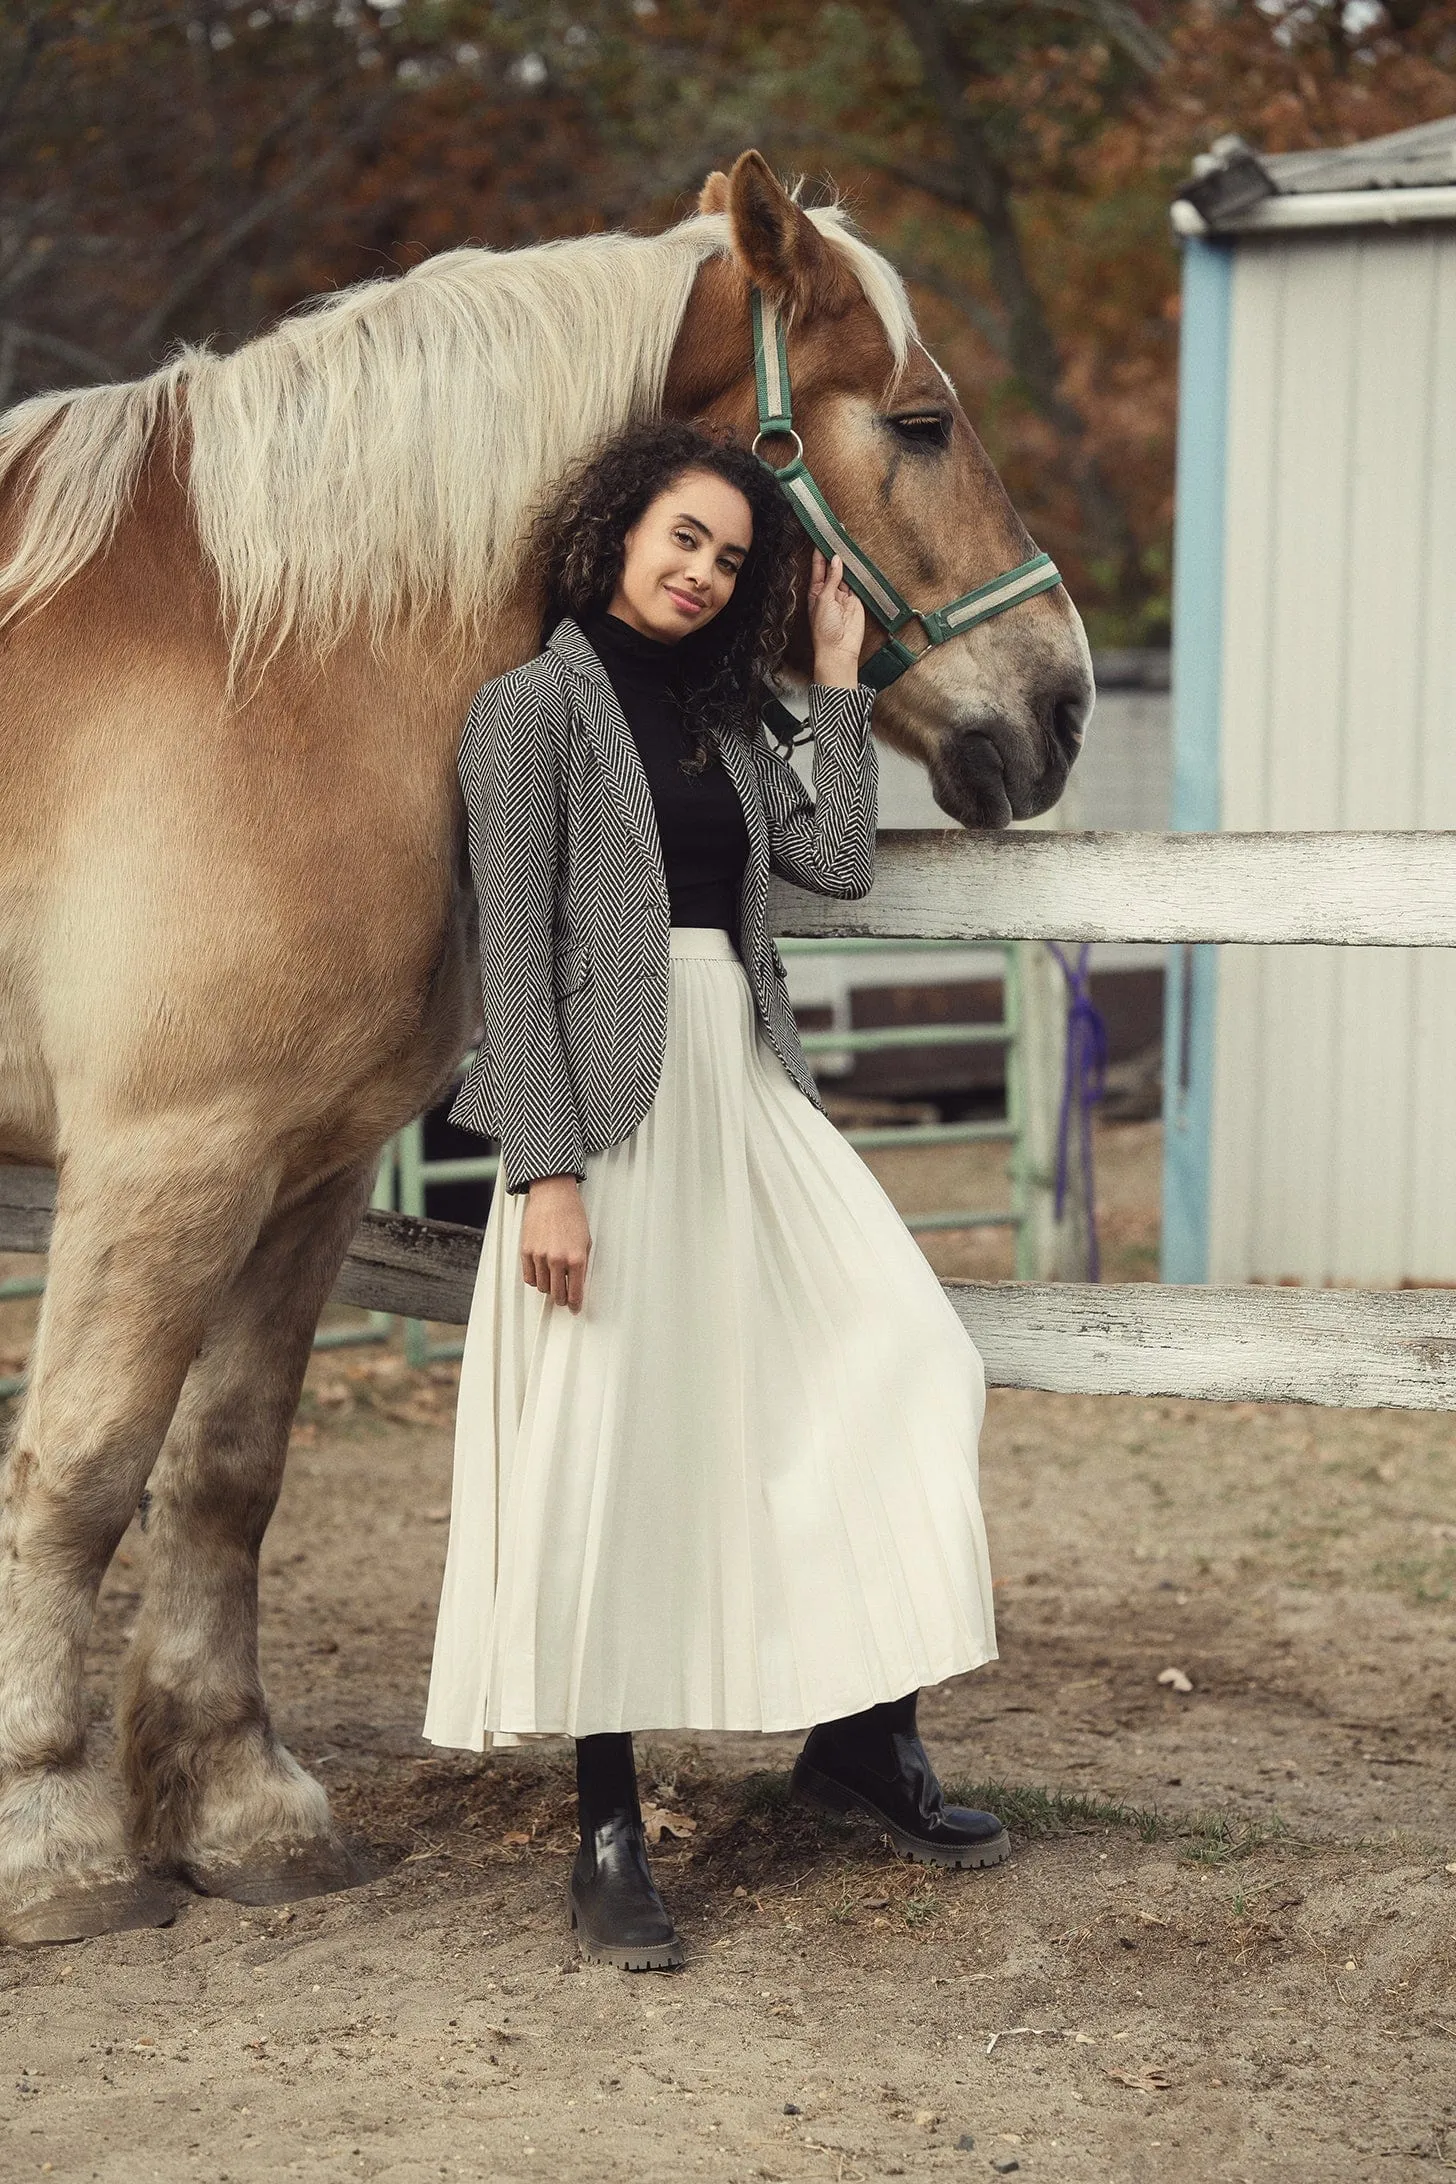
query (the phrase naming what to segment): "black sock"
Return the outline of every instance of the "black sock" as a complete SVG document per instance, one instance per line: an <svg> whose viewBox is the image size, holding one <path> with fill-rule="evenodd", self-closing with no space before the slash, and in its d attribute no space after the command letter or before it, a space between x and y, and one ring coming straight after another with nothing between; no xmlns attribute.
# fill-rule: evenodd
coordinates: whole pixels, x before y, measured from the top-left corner
<svg viewBox="0 0 1456 2184"><path fill-rule="evenodd" d="M631 1732L591 1734L575 1740L577 1781L581 1830L584 1839L607 1820L624 1813L640 1817L633 1743Z"/></svg>
<svg viewBox="0 0 1456 2184"><path fill-rule="evenodd" d="M918 1689L895 1701L882 1703L875 1712L889 1733L914 1737L917 1733L917 1709L919 1693Z"/></svg>
<svg viewBox="0 0 1456 2184"><path fill-rule="evenodd" d="M919 1693L917 1689L895 1701L879 1703L849 1716L840 1717L820 1725L823 1731L837 1743L858 1747L878 1745L885 1736L896 1734L914 1736L917 1732L916 1715Z"/></svg>

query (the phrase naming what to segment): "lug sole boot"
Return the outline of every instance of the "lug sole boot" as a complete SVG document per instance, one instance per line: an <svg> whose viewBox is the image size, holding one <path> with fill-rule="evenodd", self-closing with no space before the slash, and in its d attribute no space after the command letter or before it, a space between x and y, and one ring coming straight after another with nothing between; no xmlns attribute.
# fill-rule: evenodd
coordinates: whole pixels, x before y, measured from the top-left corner
<svg viewBox="0 0 1456 2184"><path fill-rule="evenodd" d="M790 1793L799 1801L833 1817L865 1819L887 1834L898 1856L911 1862L944 1869L974 1869L995 1866L1009 1857L1011 1845L1006 1831L997 1815L948 1804L915 1725L915 1695L813 1728L793 1769Z"/></svg>
<svg viewBox="0 0 1456 2184"><path fill-rule="evenodd" d="M681 1968L686 1952L653 1880L647 1855L630 1734L597 1736L577 1740L578 1783L582 1837L569 1879L571 1922L583 1960L632 1972Z"/></svg>

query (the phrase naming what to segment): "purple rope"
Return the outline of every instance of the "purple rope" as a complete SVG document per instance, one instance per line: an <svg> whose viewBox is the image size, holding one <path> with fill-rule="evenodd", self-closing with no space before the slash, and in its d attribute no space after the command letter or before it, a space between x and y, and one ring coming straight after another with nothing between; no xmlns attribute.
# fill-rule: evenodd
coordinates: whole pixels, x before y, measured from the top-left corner
<svg viewBox="0 0 1456 2184"><path fill-rule="evenodd" d="M1088 1237L1088 1273L1093 1282L1100 1280L1100 1254L1096 1223L1092 1127L1092 1109L1104 1094L1107 1057L1107 1028L1090 995L1090 944L1080 945L1075 968L1058 944L1048 944L1063 973L1068 989L1066 1059L1059 1118L1055 1200L1056 1218L1063 1216L1069 1177L1070 1134L1074 1107L1077 1119Z"/></svg>

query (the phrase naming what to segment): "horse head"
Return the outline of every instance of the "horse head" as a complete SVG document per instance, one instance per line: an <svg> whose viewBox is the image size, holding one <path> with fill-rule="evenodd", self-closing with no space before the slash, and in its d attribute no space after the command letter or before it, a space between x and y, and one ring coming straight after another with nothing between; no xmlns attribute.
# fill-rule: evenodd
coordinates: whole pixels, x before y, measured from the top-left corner
<svg viewBox="0 0 1456 2184"><path fill-rule="evenodd" d="M757 418L750 326L750 296L756 287L786 323L794 423L815 481L842 527L917 612L945 606L1026 562L1036 551L946 374L915 335L900 285L888 265L799 206L754 151L705 183L698 211L727 217L732 251L703 265L683 325L666 390L668 409L753 435ZM925 767L938 805L966 827L995 828L1049 809L1064 788L1094 702L1091 660L1080 616L1059 583L924 653L877 701L876 731ZM801 610L791 640L787 664L802 674L810 662L807 617ZM870 617L865 656L882 644L884 630ZM920 650L913 623L903 641Z"/></svg>

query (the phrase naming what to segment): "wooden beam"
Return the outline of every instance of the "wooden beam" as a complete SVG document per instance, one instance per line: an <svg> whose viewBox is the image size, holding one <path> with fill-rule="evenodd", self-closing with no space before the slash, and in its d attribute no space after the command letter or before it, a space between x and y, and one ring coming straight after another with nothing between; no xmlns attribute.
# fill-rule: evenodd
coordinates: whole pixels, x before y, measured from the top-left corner
<svg viewBox="0 0 1456 2184"><path fill-rule="evenodd" d="M945 1291L982 1355L991 1386L1066 1392L1441 1410L1456 1410L1456 1291L1356 1291L1254 1286L1222 1290L1190 1286L982 1283L951 1281ZM364 1217L334 1291L334 1301L452 1325L468 1320L481 1244L480 1231L372 1211ZM0 1250L40 1251L47 1240L54 1179L47 1170L0 1166Z"/></svg>
<svg viewBox="0 0 1456 2184"><path fill-rule="evenodd" d="M54 1203L56 1179L53 1169L0 1163L0 1250L25 1253L45 1251L49 1241Z"/></svg>
<svg viewBox="0 0 1456 2184"><path fill-rule="evenodd" d="M780 936L1179 942L1298 943L1409 946L1456 946L1456 832L1194 834L1015 832L991 835L934 829L882 831L878 837L875 885L859 902L815 895L776 878L770 883L769 928Z"/></svg>
<svg viewBox="0 0 1456 2184"><path fill-rule="evenodd" d="M397 1214L368 1211L357 1230L330 1301L448 1323L464 1323L468 1318L481 1244L480 1230ZM55 1171L45 1168L0 1164L0 1251L43 1252L49 1243L56 1187Z"/></svg>
<svg viewBox="0 0 1456 2184"><path fill-rule="evenodd" d="M1088 1394L1158 1395L1221 1401L1293 1402L1352 1408L1456 1409L1456 1293L1445 1290L1369 1291L1255 1286L1221 1289L1193 1286L986 1283L948 1282L945 1290L983 1357L990 1386Z"/></svg>

